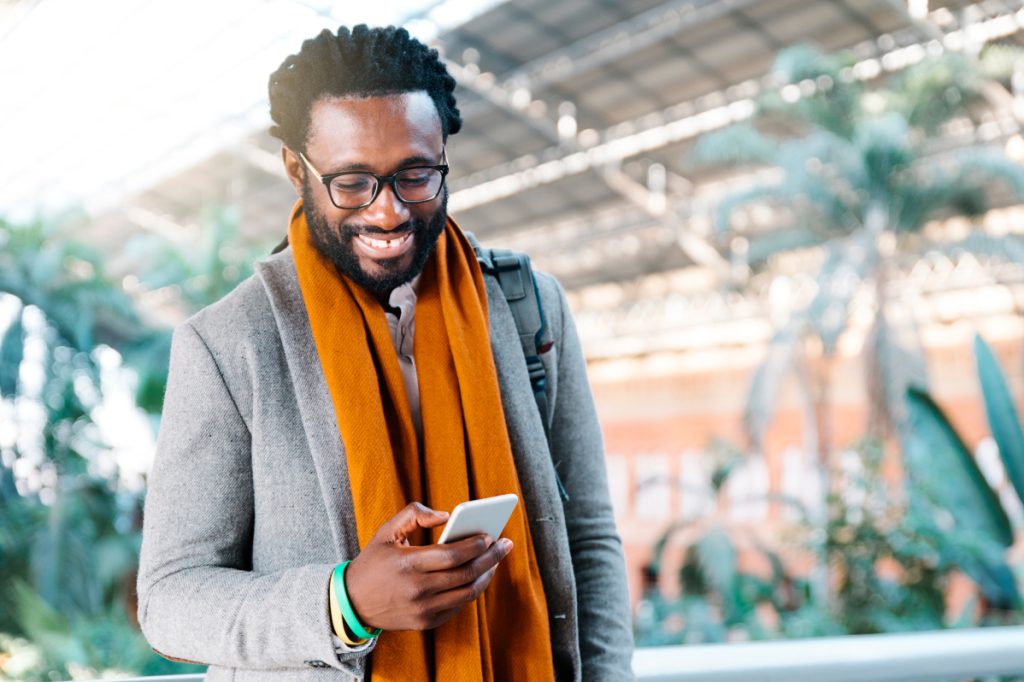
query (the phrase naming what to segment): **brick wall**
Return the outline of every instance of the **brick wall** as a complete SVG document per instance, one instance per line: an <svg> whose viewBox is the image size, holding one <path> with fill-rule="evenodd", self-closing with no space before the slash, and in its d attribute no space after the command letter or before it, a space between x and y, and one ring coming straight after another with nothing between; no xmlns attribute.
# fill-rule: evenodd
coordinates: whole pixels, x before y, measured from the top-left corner
<svg viewBox="0 0 1024 682"><path fill-rule="evenodd" d="M732 477L722 500L710 498L708 443L716 437L745 447L741 418L751 372L759 361L764 349L738 348L637 359L590 362L591 379L605 436L611 493L620 532L624 540L631 593L635 601L640 585L642 565L649 559L652 543L673 520L714 518L766 538L776 537L793 519L793 513L780 504L745 500L768 492L792 495L813 508L821 505L821 487L813 453L808 449L800 396L794 379L785 385L762 455L748 457L747 464ZM1003 489L1012 516L1020 525L1021 511L1001 474L998 454L988 434L971 348L973 329L956 328L943 335L926 336L931 342L926 351L931 391L969 446L974 448L986 473ZM832 403L833 447L841 450L865 434L867 412L862 361L857 351L838 356L832 366ZM1023 333L1019 321L992 333L983 332L996 351L1019 401L1024 381ZM898 457L886 470L895 484L899 479ZM804 561L792 554L789 561Z"/></svg>

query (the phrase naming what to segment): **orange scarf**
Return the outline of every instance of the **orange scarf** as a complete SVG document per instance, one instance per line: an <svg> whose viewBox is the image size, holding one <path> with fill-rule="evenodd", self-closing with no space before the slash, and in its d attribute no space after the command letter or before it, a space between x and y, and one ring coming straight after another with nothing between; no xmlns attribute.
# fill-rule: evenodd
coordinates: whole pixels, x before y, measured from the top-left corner
<svg viewBox="0 0 1024 682"><path fill-rule="evenodd" d="M462 501L512 492L522 496L508 436L490 344L486 295L482 274L470 243L450 219L420 279L415 318L414 352L421 397L423 452L419 449L399 365L382 306L367 291L343 275L311 245L301 200L292 212L289 235L303 298L345 447L358 537L363 548L381 525L411 501L419 501L432 508L449 511ZM522 500L502 534L514 542L514 549L500 565L485 593L436 630L384 632L371 656L373 681L441 681L552 680L553 672L547 606ZM423 533L422 543L436 541L441 529Z"/></svg>

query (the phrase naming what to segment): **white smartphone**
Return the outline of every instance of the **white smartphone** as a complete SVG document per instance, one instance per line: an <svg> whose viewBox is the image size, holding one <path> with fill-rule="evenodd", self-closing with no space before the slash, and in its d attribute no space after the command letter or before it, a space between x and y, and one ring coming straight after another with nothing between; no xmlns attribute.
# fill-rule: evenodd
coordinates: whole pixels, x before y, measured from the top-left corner
<svg viewBox="0 0 1024 682"><path fill-rule="evenodd" d="M456 506L443 530L438 543L443 544L456 541L480 534L487 534L496 542L518 502L518 497L515 493L467 501Z"/></svg>

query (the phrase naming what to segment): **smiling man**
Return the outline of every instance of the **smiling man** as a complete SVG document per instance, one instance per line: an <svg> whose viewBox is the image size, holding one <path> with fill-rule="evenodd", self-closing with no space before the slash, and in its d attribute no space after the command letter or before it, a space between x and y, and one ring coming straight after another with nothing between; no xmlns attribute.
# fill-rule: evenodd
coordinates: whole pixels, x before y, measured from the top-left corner
<svg viewBox="0 0 1024 682"><path fill-rule="evenodd" d="M409 281L422 270L446 223L445 197L441 195L448 168L444 158L442 125L432 99L425 91L358 98L321 98L310 109L310 128L304 152L283 147L285 169L302 198L312 244L345 275L385 301L393 290ZM394 174L384 177L374 174L374 167L396 168ZM317 170L310 158L331 169L326 175ZM378 201L378 197L383 189L390 188L391 196Z"/></svg>
<svg viewBox="0 0 1024 682"><path fill-rule="evenodd" d="M270 79L272 133L281 140L285 170L300 197L288 221L287 247L259 265L253 278L176 329L163 420L147 500L138 586L140 624L153 647L165 656L208 664L208 679L318 678L390 680L629 680L632 646L621 547L612 519L599 429L582 356L564 294L554 279L537 273L536 286L552 337L541 358L548 378L543 400L536 400L511 306L494 273L481 268L481 247L446 215L447 139L461 128L452 79L436 54L400 29L359 27L320 34L283 62ZM512 492L522 500L499 539L479 535L445 545L435 544L450 511L460 502Z"/></svg>

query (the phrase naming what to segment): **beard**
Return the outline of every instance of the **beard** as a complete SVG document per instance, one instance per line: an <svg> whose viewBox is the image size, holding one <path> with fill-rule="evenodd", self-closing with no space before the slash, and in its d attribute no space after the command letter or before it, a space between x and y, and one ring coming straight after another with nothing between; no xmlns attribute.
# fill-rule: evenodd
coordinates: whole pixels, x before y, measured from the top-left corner
<svg viewBox="0 0 1024 682"><path fill-rule="evenodd" d="M447 187L443 189L441 204L427 222L415 217L393 230L385 230L369 225L341 224L335 227L331 225L327 217L316 209L310 186L306 183L303 189L303 209L306 215L311 240L315 248L335 265L336 269L376 297L386 301L392 290L410 281L422 271L447 223ZM356 235L362 234L370 237L383 238L407 233L415 235L413 258L408 266L402 267L403 256L375 261L383 272L374 274L363 269L353 245Z"/></svg>

